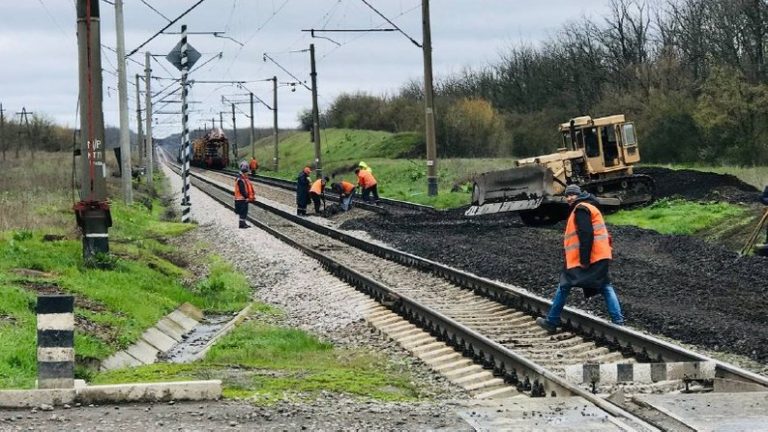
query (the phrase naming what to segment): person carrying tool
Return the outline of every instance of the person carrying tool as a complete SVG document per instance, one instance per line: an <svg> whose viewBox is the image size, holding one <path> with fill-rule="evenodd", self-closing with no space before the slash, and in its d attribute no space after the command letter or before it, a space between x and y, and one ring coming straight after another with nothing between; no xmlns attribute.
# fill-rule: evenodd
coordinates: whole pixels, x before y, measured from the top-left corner
<svg viewBox="0 0 768 432"><path fill-rule="evenodd" d="M362 190L362 199L366 202L370 202L370 195L373 194L373 200L377 205L380 202L377 189L377 182L373 175L370 171L364 170L358 168L354 171L358 178L358 185Z"/></svg>
<svg viewBox="0 0 768 432"><path fill-rule="evenodd" d="M320 206L321 200L323 204L323 208L325 208L325 196L324 191L329 177L325 177L315 181L310 188L309 195L312 200L314 204L315 213L318 214L320 213Z"/></svg>
<svg viewBox="0 0 768 432"><path fill-rule="evenodd" d="M309 166L306 166L298 175L297 180L296 193L297 215L302 216L306 216L306 208L309 202L310 178L311 170Z"/></svg>
<svg viewBox="0 0 768 432"><path fill-rule="evenodd" d="M258 161L257 161L255 157L252 157L249 163L249 167L252 174L256 173L255 172L259 167Z"/></svg>
<svg viewBox="0 0 768 432"><path fill-rule="evenodd" d="M343 211L348 211L351 207L353 198L355 194L355 189L356 189L354 184L344 180L337 183L335 182L331 184L331 188L334 192L338 194L340 198L340 205Z"/></svg>
<svg viewBox="0 0 768 432"><path fill-rule="evenodd" d="M248 167L242 164L240 168L240 173L237 178L234 187L235 212L239 217L239 228L249 228L250 226L246 222L248 210L248 204L251 202L255 202L255 191L248 177Z"/></svg>
<svg viewBox="0 0 768 432"><path fill-rule="evenodd" d="M571 208L564 235L565 268L560 277L559 285L546 318L537 318L536 323L549 332L555 332L561 323L560 316L572 287L582 287L585 297L590 297L599 293L603 295L612 322L617 325L624 325L624 319L619 302L609 278L609 265L612 259L612 242L602 215L597 207L598 201L590 194L582 191L578 185L573 184L566 186L565 193L566 200Z"/></svg>

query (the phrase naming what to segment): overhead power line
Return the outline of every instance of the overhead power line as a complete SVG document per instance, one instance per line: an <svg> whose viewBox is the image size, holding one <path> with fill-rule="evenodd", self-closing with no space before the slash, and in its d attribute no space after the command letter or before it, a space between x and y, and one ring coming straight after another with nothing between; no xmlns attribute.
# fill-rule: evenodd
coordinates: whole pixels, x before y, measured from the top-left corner
<svg viewBox="0 0 768 432"><path fill-rule="evenodd" d="M384 15L375 8L366 0L360 0L365 4L377 14L391 25L398 31L411 41L415 45L420 48L423 48L422 44L421 44L414 39L397 26L397 25Z"/></svg>
<svg viewBox="0 0 768 432"><path fill-rule="evenodd" d="M143 47L170 27L198 6L206 0L198 0L196 3L186 10L180 15L178 17L171 21L164 27L136 48L126 55L127 58L139 51Z"/></svg>

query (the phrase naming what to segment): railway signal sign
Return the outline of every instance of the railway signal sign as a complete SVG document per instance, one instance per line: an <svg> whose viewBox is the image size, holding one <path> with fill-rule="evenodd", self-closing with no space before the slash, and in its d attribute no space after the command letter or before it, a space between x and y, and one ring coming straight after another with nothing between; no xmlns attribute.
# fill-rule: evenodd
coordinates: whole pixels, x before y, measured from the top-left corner
<svg viewBox="0 0 768 432"><path fill-rule="evenodd" d="M165 58L176 67L180 72L183 69L181 61L182 55L182 43L180 40L177 44ZM201 53L187 43L186 45L187 55L187 69L192 68L195 63L200 59Z"/></svg>

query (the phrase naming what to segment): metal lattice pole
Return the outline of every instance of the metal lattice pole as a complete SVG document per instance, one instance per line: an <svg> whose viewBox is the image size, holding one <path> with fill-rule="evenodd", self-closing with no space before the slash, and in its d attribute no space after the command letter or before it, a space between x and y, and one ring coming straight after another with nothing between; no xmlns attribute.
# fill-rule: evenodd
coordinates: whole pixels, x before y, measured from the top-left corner
<svg viewBox="0 0 768 432"><path fill-rule="evenodd" d="M188 92L187 77L189 69L188 64L188 49L186 29L186 25L182 25L181 56L182 74L181 78L182 94L182 155L183 159L182 176L182 199L181 204L182 208L181 223L189 223L190 204L191 205L189 196L190 180L189 174L190 168L190 149L188 123L188 105L187 100Z"/></svg>

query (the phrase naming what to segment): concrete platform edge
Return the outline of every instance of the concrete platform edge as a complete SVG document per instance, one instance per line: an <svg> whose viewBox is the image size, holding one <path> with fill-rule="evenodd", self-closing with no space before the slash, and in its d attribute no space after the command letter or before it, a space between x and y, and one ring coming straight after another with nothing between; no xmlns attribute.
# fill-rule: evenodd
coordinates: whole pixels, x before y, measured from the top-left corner
<svg viewBox="0 0 768 432"><path fill-rule="evenodd" d="M44 404L54 406L58 406L80 402L85 404L96 403L156 402L173 400L178 401L217 400L221 398L222 390L221 380L145 383L88 386L80 388L68 389L38 389L16 390L0 390L0 408L28 408L39 407Z"/></svg>

